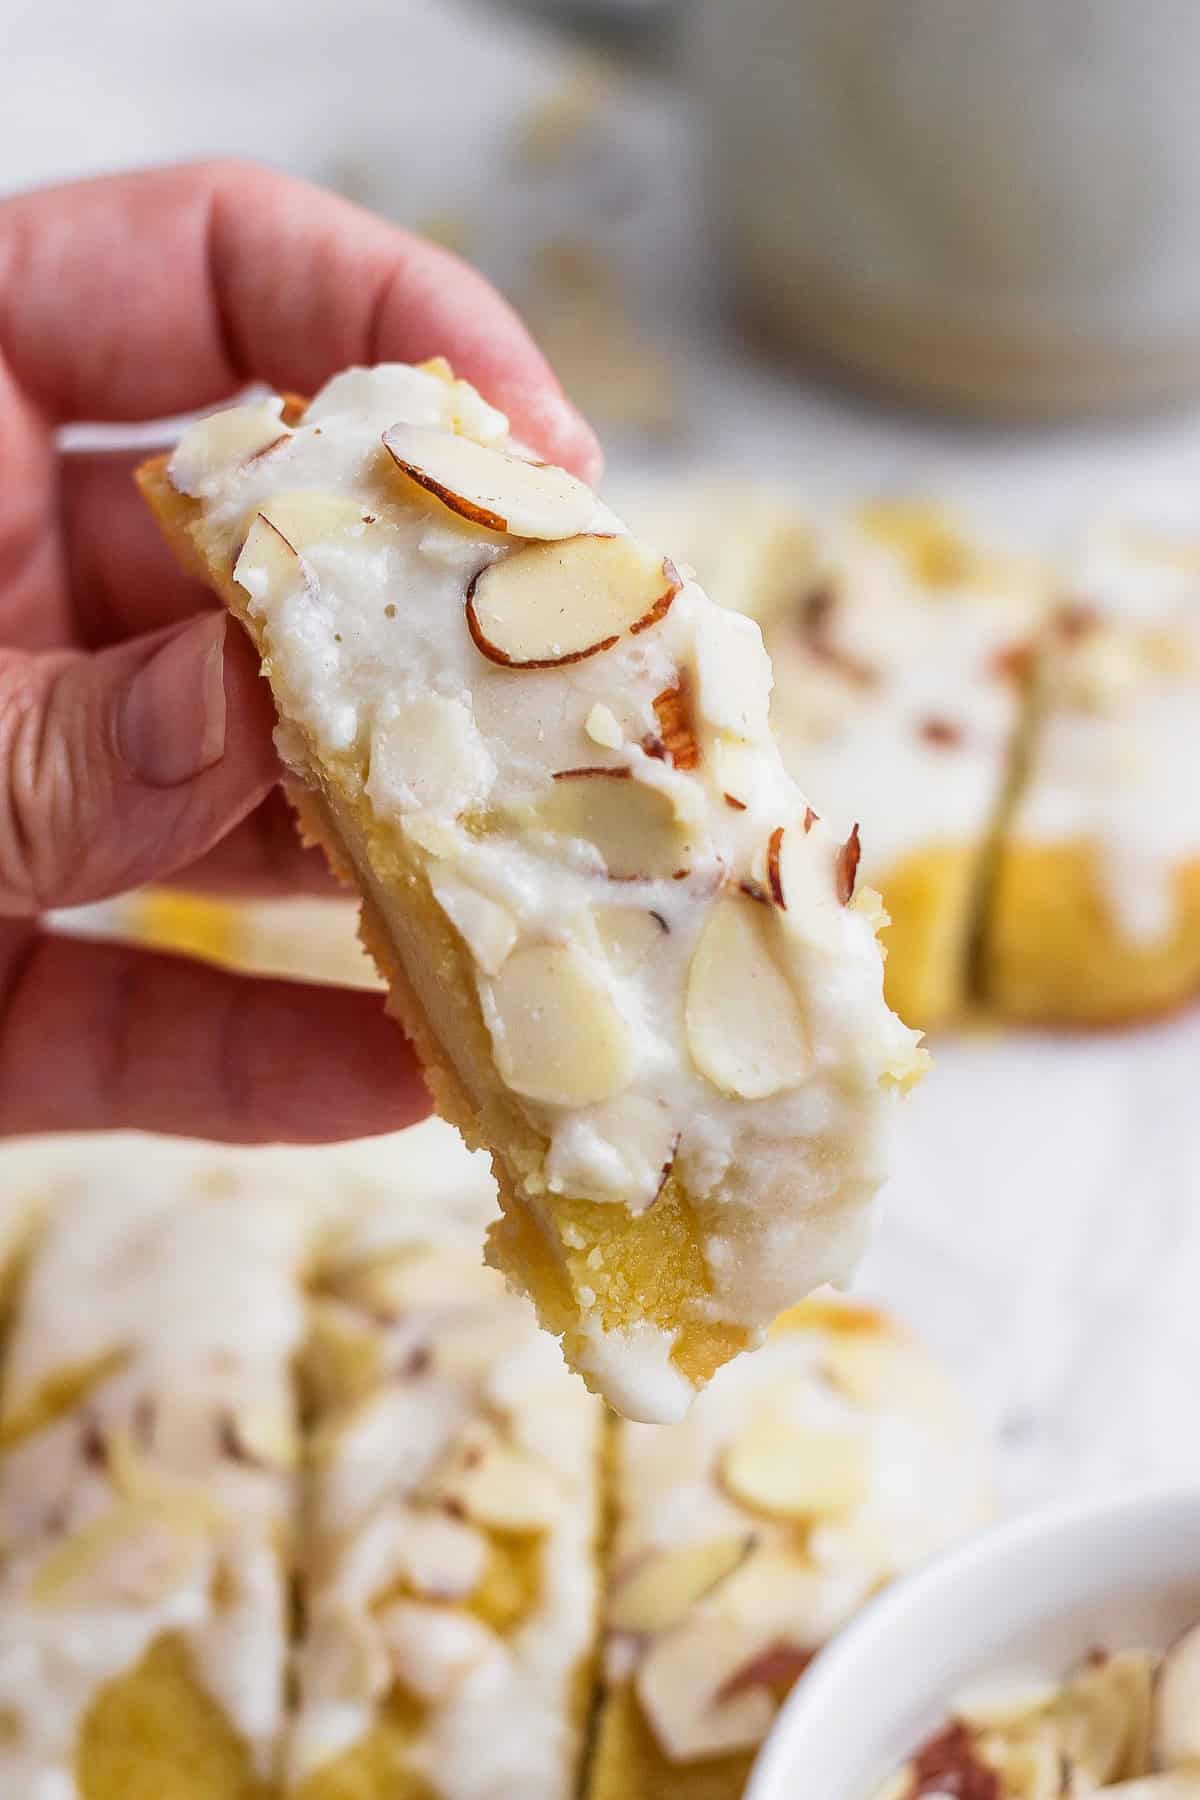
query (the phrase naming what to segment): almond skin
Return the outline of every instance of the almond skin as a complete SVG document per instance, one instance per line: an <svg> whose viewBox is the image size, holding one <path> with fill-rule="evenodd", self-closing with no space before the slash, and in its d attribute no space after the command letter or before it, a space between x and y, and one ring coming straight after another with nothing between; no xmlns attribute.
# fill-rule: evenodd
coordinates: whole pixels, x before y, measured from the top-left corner
<svg viewBox="0 0 1200 1800"><path fill-rule="evenodd" d="M837 892L839 901L846 906L854 894L856 879L861 853L859 827L856 821L847 839L839 850L835 868Z"/></svg>

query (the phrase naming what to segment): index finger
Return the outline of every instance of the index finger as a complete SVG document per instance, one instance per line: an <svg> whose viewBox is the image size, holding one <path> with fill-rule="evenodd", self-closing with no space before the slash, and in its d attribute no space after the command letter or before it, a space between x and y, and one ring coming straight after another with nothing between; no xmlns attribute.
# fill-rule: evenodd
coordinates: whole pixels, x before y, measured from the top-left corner
<svg viewBox="0 0 1200 1800"><path fill-rule="evenodd" d="M179 413L217 401L253 380L309 394L347 364L443 356L510 417L514 431L551 459L591 476L598 465L597 445L515 313L481 276L447 252L322 190L254 165L214 162L92 180L28 193L0 204L0 356L19 387L49 419L133 421Z"/></svg>

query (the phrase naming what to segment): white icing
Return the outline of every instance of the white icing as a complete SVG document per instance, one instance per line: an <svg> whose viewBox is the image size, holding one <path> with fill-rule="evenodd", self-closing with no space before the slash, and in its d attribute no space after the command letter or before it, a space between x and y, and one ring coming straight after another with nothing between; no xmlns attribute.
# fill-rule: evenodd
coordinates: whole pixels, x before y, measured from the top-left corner
<svg viewBox="0 0 1200 1800"><path fill-rule="evenodd" d="M400 830L425 853L444 908L477 960L477 986L501 1071L447 1034L467 1091L481 1102L502 1078L548 1151L545 1167L512 1171L532 1198L571 1179L578 1193L643 1207L652 1196L642 1162L627 1157L619 1114L577 1110L618 1093L666 1111L692 1201L703 1203L710 1265L719 1274L711 1305L755 1331L808 1285L845 1274L867 1204L887 1165L882 1136L893 1084L915 1072L914 1037L883 1006L880 961L868 920L835 900L837 842L821 824L804 832L805 802L787 777L766 726L771 673L755 626L712 605L690 581L651 628L627 633L610 649L560 668L521 670L486 659L468 633L464 601L473 576L521 549L513 540L469 526L400 475L379 442L381 418L428 424L441 387L445 428L474 429L459 388L424 372L402 371L389 368L337 378L285 443L250 461L233 460L205 483L202 540L214 559L235 558L255 511L299 490L345 497L362 509L341 535L319 534L283 568L248 546L236 568L263 634L277 701L306 739L305 763L333 758L342 787L360 780L378 823ZM793 904L765 908L778 973L793 989L814 1054L801 1075L788 1072L768 1101L719 1090L695 1062L681 1020L692 957L712 908L746 880L764 888L767 843L780 825L792 834ZM593 844L540 830L528 809L550 790L552 774L600 763L664 794L685 833L685 878L612 880ZM535 1072L517 1052L534 1002L506 1018L497 998L517 956L536 945L571 946L563 965L588 1012L572 1037L550 1029ZM690 771L646 752L661 732L654 699L688 681L701 763ZM668 930L637 966L617 966L596 936L599 909L655 913ZM741 810L728 804L717 780L718 750L738 746L749 778ZM617 1370L623 1336L595 1361L637 1410L649 1404ZM597 503L593 530L616 534L619 523ZM504 910L511 938L470 896ZM436 986L420 986L436 1017ZM620 1164L629 1164L631 1187L621 1191Z"/></svg>
<svg viewBox="0 0 1200 1800"><path fill-rule="evenodd" d="M446 1800L504 1800L516 1792L566 1798L573 1786L579 1725L571 1716L573 1674L591 1646L596 1606L595 1532L600 1407L564 1367L556 1345L536 1328L527 1304L506 1293L500 1277L480 1268L469 1238L424 1246L407 1206L379 1205L338 1251L352 1271L364 1258L403 1255L390 1277L387 1322L377 1312L366 1318L390 1375L347 1416L324 1422L311 1496L304 1591L311 1625L299 1655L300 1703L292 1745L292 1778L299 1780L363 1738L393 1677L426 1702L411 1761ZM449 1562L461 1577L482 1566L488 1543L481 1525L436 1511L437 1480L465 1447L500 1442L531 1461L530 1478L549 1484L554 1516L541 1537L539 1590L531 1612L504 1637L465 1612L406 1598L377 1612L372 1603L402 1575L416 1589Z"/></svg>
<svg viewBox="0 0 1200 1800"><path fill-rule="evenodd" d="M1087 848L1117 927L1135 944L1150 947L1168 937L1178 917L1174 883L1180 868L1200 858L1200 586L1200 558L1186 548L1104 533L1084 548L1064 573L1063 594L1071 602L1093 610L1096 623L1066 643L1051 644L1046 705L1029 777L1012 823L1015 841Z"/></svg>
<svg viewBox="0 0 1200 1800"><path fill-rule="evenodd" d="M617 1411L627 1418L673 1423L684 1418L692 1399L692 1387L670 1359L674 1340L671 1333L644 1320L620 1330L604 1330L590 1321L583 1335L584 1346L578 1357L581 1369L595 1381Z"/></svg>

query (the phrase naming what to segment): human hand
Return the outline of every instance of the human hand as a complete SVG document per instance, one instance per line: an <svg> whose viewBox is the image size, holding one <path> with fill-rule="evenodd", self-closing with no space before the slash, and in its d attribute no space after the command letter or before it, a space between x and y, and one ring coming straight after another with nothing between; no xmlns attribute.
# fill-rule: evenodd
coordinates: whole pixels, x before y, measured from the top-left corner
<svg viewBox="0 0 1200 1800"><path fill-rule="evenodd" d="M344 365L445 355L549 458L594 476L597 446L517 319L481 278L448 254L321 191L260 169L223 162L122 176L35 192L0 203L0 1133L126 1126L241 1141L320 1141L401 1127L429 1110L416 1061L374 995L236 976L190 961L41 931L38 914L186 874L187 886L253 892L318 890L328 879L319 860L299 846L279 785L271 703L251 649L206 592L176 571L133 487L130 454L58 454L54 429L68 421L143 421L218 402L252 380L308 394Z"/></svg>

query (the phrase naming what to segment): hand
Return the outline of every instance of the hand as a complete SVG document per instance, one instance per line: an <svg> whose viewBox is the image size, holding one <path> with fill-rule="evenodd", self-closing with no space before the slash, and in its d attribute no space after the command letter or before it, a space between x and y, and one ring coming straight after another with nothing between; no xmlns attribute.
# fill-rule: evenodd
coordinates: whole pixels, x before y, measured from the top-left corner
<svg viewBox="0 0 1200 1800"><path fill-rule="evenodd" d="M134 456L56 454L54 428L72 420L133 422L222 401L252 379L308 394L344 365L445 355L549 458L594 475L597 447L517 319L485 282L453 257L316 189L252 167L218 163L80 183L0 202L0 1133L126 1126L228 1139L316 1141L398 1128L429 1110L415 1059L373 995L230 975L188 960L50 935L38 929L41 911L95 901L151 879L251 892L312 890L328 878L297 842L279 786L271 705L250 648L204 591L177 573L131 483Z"/></svg>

